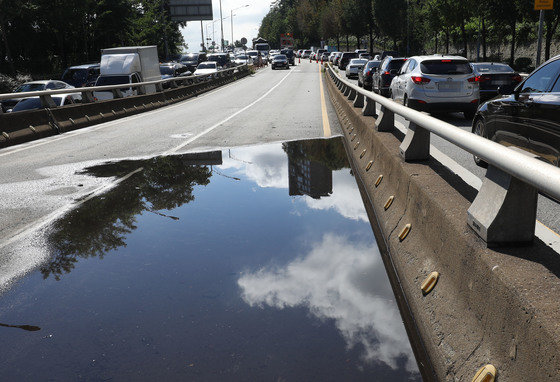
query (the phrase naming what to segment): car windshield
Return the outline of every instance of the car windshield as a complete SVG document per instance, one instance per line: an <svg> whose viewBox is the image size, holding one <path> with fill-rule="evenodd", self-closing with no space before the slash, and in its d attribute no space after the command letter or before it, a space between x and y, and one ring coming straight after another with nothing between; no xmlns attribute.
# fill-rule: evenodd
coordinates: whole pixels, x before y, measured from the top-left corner
<svg viewBox="0 0 560 382"><path fill-rule="evenodd" d="M514 72L514 71L509 65L505 64L497 64L493 63L495 64L473 64L473 65L478 72L483 73L487 73L498 72L502 73L507 72Z"/></svg>
<svg viewBox="0 0 560 382"><path fill-rule="evenodd" d="M32 98L24 99L20 101L16 104L12 110L12 112L16 112L21 111L37 109L42 108L42 106L41 101L39 97L35 97L37 98ZM57 106L60 106L62 101L62 97L51 96L52 100L54 101Z"/></svg>
<svg viewBox="0 0 560 382"><path fill-rule="evenodd" d="M63 75L61 79L63 81L70 84L77 85L85 84L87 81L87 69L67 69Z"/></svg>
<svg viewBox="0 0 560 382"><path fill-rule="evenodd" d="M279 61L281 60L285 60L288 58L285 55L279 54L275 56L274 59L275 60Z"/></svg>
<svg viewBox="0 0 560 382"><path fill-rule="evenodd" d="M344 58L355 58L359 56L355 53L343 53Z"/></svg>
<svg viewBox="0 0 560 382"><path fill-rule="evenodd" d="M174 71L173 67L169 66L160 66L160 73L163 75L174 75Z"/></svg>
<svg viewBox="0 0 560 382"><path fill-rule="evenodd" d="M21 85L13 92L28 92L44 90L45 88L45 84L37 83L25 83Z"/></svg>
<svg viewBox="0 0 560 382"><path fill-rule="evenodd" d="M130 79L129 76L100 76L96 82L96 86L117 85L130 83Z"/></svg>
<svg viewBox="0 0 560 382"><path fill-rule="evenodd" d="M472 69L467 60L445 59L440 59L436 60L427 60L421 62L420 66L422 73L427 74L439 74L443 75L464 74L468 74L472 73Z"/></svg>
<svg viewBox="0 0 560 382"><path fill-rule="evenodd" d="M214 62L210 63L206 62L208 63L202 63L198 65L197 69L215 69L216 67L216 63Z"/></svg>
<svg viewBox="0 0 560 382"><path fill-rule="evenodd" d="M244 60L248 59L248 56L242 55L238 55L240 56L235 57L240 60Z"/></svg>
<svg viewBox="0 0 560 382"><path fill-rule="evenodd" d="M229 56L225 55L211 55L207 57L208 61L213 61L218 63L221 65L225 64L226 63Z"/></svg>

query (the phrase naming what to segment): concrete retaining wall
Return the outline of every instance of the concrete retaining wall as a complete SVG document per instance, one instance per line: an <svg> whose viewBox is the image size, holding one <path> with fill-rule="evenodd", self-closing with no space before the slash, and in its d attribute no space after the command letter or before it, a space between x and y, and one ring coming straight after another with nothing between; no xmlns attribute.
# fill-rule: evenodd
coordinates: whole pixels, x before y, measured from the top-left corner
<svg viewBox="0 0 560 382"><path fill-rule="evenodd" d="M471 381L478 369L485 364L493 364L498 370L498 381L560 381L560 304L558 300L560 289L560 256L537 239L531 247L509 247L491 251L467 225L467 210L476 192L434 160L417 163L405 163L399 156L399 133L374 131L374 117L366 117L345 98L326 74L327 87L342 124L355 175L361 184L362 192L384 259L424 380L457 381ZM432 293L423 296L420 285L433 270L441 274ZM398 236L407 223L412 225L409 235L401 241ZM392 195L394 201L388 209L383 208ZM383 174L382 182L376 188L375 181ZM372 166L365 170L371 160Z"/></svg>
<svg viewBox="0 0 560 382"><path fill-rule="evenodd" d="M60 108L33 110L24 112L0 114L0 148L14 145L78 129L151 110L185 100L249 75L251 71L247 70L227 76L222 76L201 83L169 89L159 93L129 97L118 99L73 105Z"/></svg>

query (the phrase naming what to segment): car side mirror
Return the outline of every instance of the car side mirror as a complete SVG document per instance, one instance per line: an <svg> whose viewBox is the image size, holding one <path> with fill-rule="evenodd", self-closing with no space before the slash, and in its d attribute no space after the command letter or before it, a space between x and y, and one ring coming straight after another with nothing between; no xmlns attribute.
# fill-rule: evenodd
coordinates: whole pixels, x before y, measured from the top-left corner
<svg viewBox="0 0 560 382"><path fill-rule="evenodd" d="M514 87L515 86L507 84L509 85L502 85L498 87L497 91L499 95L510 95L514 93Z"/></svg>

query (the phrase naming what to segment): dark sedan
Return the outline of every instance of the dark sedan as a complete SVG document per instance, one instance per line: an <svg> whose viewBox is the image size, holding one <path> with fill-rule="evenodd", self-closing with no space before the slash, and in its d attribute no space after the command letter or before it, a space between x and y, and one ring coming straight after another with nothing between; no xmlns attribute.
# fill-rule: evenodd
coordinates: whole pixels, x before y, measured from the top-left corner
<svg viewBox="0 0 560 382"><path fill-rule="evenodd" d="M481 105L478 110L473 121L472 132L503 145L519 147L536 155L542 160L556 166L559 166L560 149L560 56L556 56L538 68L523 82L514 89L511 85L502 85L498 91L502 95ZM486 164L481 158L475 157L475 163L485 168Z"/></svg>
<svg viewBox="0 0 560 382"><path fill-rule="evenodd" d="M277 54L279 55L275 55L271 63L271 67L273 70L277 68L284 68L289 69L290 67L287 56L282 54Z"/></svg>
<svg viewBox="0 0 560 382"><path fill-rule="evenodd" d="M522 77L507 64L488 62L490 63L472 63L473 71L475 75L475 81L479 83L480 95L481 102L492 98L498 95L498 87L506 85L517 86L522 81Z"/></svg>
<svg viewBox="0 0 560 382"><path fill-rule="evenodd" d="M363 89L372 90L372 80L373 74L380 65L382 61L376 60L370 60L364 65L363 69L358 72L358 86L365 88Z"/></svg>
<svg viewBox="0 0 560 382"><path fill-rule="evenodd" d="M345 70L350 60L358 57L358 54L354 52L343 52L340 57L338 61L338 66L340 70Z"/></svg>
<svg viewBox="0 0 560 382"><path fill-rule="evenodd" d="M380 66L378 70L373 73L372 82L372 90L376 93L380 94L386 97L390 96L389 95L389 88L393 78L397 75L400 69L407 59L405 58L393 58L392 56L388 56L382 61Z"/></svg>

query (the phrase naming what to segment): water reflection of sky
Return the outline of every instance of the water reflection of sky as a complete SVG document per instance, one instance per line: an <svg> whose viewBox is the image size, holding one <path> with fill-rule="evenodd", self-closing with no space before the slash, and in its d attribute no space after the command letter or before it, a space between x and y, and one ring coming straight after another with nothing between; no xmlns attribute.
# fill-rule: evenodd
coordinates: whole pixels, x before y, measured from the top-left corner
<svg viewBox="0 0 560 382"><path fill-rule="evenodd" d="M413 358L365 213L358 202L361 198L348 168L339 160L325 159L333 170L332 186L325 180L328 197L289 196L289 167L285 149L280 144L223 151L223 164L190 169L184 165L187 158L121 162L83 172L109 178L142 166L144 170L99 198L92 199L55 224L49 238L50 261L21 281L0 297L0 322L7 325L28 324L42 328L32 333L12 327L0 327L5 348L14 350L0 361L2 380L49 378L64 380L88 379L193 380L418 380ZM317 158L321 145L301 145ZM340 155L340 147L330 148Z"/></svg>

